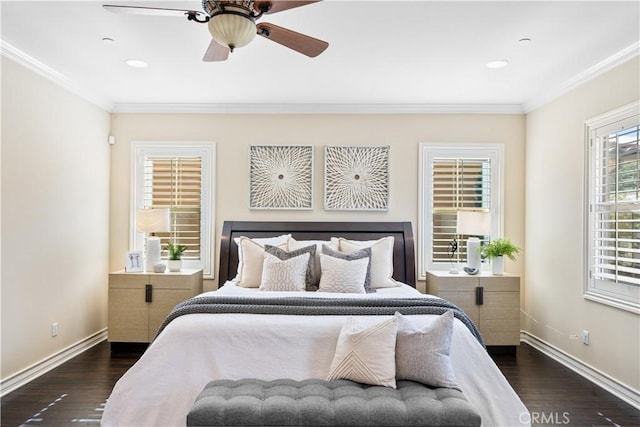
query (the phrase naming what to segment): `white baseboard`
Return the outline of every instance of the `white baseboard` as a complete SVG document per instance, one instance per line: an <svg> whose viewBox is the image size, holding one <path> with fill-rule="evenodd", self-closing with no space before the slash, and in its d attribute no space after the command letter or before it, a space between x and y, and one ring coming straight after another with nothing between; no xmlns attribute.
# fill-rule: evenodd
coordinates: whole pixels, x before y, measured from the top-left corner
<svg viewBox="0 0 640 427"><path fill-rule="evenodd" d="M107 339L107 327L89 336L54 354L0 381L0 397L4 397L7 394L19 388L42 375L59 366L65 362L103 341Z"/></svg>
<svg viewBox="0 0 640 427"><path fill-rule="evenodd" d="M520 337L521 341L529 345L555 360L588 380L619 398L634 407L640 410L640 391L635 390L602 372L585 363L571 355L530 333L526 331L521 331Z"/></svg>

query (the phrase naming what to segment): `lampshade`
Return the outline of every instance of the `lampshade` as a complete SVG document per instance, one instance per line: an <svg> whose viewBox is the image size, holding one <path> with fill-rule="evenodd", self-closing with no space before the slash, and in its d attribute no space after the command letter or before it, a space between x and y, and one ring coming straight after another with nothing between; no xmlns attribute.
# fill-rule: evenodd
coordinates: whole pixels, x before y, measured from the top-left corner
<svg viewBox="0 0 640 427"><path fill-rule="evenodd" d="M491 218L490 213L486 212L470 211L457 211L457 233L459 234L477 236L483 236L491 233Z"/></svg>
<svg viewBox="0 0 640 427"><path fill-rule="evenodd" d="M466 255L467 253L467 267L478 270L481 268L481 257L480 252L481 242L476 236L483 236L491 233L491 220L490 213L486 212L470 211L457 211L457 233L470 236L467 240Z"/></svg>
<svg viewBox="0 0 640 427"><path fill-rule="evenodd" d="M232 7L226 6L230 12L216 14L211 17L208 23L209 30L213 38L219 43L231 49L244 46L253 40L256 34L256 25L253 19L241 13L233 13Z"/></svg>
<svg viewBox="0 0 640 427"><path fill-rule="evenodd" d="M149 233L162 232L166 232L170 231L170 211L166 208L162 208L158 209L141 209L136 212L136 230L139 232Z"/></svg>

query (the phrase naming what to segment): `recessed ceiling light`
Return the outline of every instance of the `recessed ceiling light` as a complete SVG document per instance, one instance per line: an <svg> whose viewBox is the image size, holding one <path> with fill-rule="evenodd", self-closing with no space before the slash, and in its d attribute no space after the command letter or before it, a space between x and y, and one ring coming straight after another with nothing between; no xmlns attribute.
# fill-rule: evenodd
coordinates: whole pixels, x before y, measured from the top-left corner
<svg viewBox="0 0 640 427"><path fill-rule="evenodd" d="M509 63L509 61L507 60L502 59L498 60L494 60L487 63L486 66L488 68L494 69L506 67Z"/></svg>
<svg viewBox="0 0 640 427"><path fill-rule="evenodd" d="M126 64L132 67L137 68L144 68L148 67L148 63L145 62L141 60L131 59L127 60L126 59Z"/></svg>

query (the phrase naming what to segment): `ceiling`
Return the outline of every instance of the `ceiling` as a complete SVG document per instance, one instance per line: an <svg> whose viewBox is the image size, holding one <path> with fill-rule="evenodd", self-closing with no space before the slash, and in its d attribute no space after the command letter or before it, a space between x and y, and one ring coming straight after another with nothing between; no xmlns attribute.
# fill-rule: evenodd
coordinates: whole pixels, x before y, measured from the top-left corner
<svg viewBox="0 0 640 427"><path fill-rule="evenodd" d="M203 55L211 39L206 26L178 17L115 14L102 8L102 4L131 5L201 10L199 1L24 1L1 1L2 54L44 73L71 90L112 111L202 110L247 111L259 107L275 110L315 111L349 109L366 112L383 106L391 111L445 110L450 111L526 111L582 80L638 55L640 34L640 1L496 1L353 1L329 0L261 17L260 21L273 23L329 42L329 49L312 59L258 36L247 46L235 50L226 62L202 62ZM484 64L497 58L510 61L506 68L489 69ZM124 64L126 59L141 59L150 65L139 70ZM104 37L115 40L111 43L102 42Z"/></svg>

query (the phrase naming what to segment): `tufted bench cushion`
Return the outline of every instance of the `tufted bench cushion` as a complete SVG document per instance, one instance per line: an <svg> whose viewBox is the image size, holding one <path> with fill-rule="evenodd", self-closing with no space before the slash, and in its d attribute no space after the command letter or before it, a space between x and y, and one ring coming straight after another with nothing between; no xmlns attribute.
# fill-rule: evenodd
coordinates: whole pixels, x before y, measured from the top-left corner
<svg viewBox="0 0 640 427"><path fill-rule="evenodd" d="M327 381L315 379L299 381L284 379L269 381L253 379L236 380L218 380L210 382L199 395L187 416L187 426L451 426L480 426L481 418L459 390L445 388L432 389L420 383L402 380L397 382L397 389L362 384L346 380Z"/></svg>

